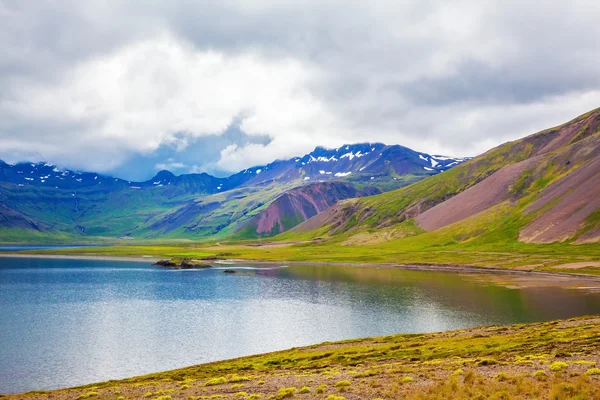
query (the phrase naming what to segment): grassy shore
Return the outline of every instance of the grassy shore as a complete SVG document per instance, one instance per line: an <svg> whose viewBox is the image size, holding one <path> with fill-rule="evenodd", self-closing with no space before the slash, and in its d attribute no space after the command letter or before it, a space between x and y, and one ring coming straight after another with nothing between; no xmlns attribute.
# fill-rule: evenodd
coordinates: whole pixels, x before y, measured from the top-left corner
<svg viewBox="0 0 600 400"><path fill-rule="evenodd" d="M313 346L213 363L117 381L112 381L63 390L12 395L7 399L161 399L201 399L264 400L297 399L451 399L596 399L600 398L600 315L553 322L506 326L494 326L428 334L399 335L322 344Z"/></svg>
<svg viewBox="0 0 600 400"><path fill-rule="evenodd" d="M51 251L30 251L29 254L56 254L134 257L149 256L164 258L180 257L199 258L211 257L260 261L277 261L336 262L342 263L451 265L516 270L554 272L600 275L600 248L599 244L577 245L559 243L542 245L519 243L505 243L499 242L493 245L437 244L410 243L405 240L372 245L347 245L340 238L323 243L314 240L300 241L269 241L200 242L195 243L136 245L135 244L86 248L59 249Z"/></svg>

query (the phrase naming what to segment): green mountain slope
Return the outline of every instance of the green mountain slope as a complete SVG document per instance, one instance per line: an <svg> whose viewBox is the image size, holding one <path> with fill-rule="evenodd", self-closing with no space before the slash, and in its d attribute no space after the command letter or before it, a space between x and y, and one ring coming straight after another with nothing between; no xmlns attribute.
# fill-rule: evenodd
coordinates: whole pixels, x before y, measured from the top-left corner
<svg viewBox="0 0 600 400"><path fill-rule="evenodd" d="M374 244L400 238L399 247L460 244L464 246L483 246L522 242L533 243L594 243L600 241L600 108L581 116L565 124L495 148L480 156L447 171L404 188L367 198L346 200L284 234L281 239L302 238L326 238L331 241L349 244Z"/></svg>

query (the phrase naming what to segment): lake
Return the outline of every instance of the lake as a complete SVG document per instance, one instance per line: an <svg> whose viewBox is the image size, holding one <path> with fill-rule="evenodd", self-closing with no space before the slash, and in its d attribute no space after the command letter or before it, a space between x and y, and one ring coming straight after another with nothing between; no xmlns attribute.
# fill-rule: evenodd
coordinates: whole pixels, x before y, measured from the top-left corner
<svg viewBox="0 0 600 400"><path fill-rule="evenodd" d="M249 265L228 265L206 270L164 270L145 262L24 258L0 258L0 393L56 388L121 378L217 360L336 340L408 332L426 332L484 325L540 321L600 313L600 292L552 287L513 289L485 282L489 278L439 272L409 271L400 269L329 266L256 267ZM224 268L237 269L239 274L222 274Z"/></svg>

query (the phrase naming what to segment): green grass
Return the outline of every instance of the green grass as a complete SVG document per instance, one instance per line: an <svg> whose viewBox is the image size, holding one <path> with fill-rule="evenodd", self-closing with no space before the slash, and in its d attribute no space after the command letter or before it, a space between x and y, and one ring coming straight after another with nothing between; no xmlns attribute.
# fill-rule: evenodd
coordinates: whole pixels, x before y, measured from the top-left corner
<svg viewBox="0 0 600 400"><path fill-rule="evenodd" d="M492 398L501 392L505 392L505 398L597 398L600 394L600 377L593 366L600 360L600 322L597 317L584 317L569 320L520 325L494 326L437 333L407 334L329 343L218 362L120 380L93 384L76 388L6 397L25 399L47 398L50 394L55 399L75 398L93 391L100 398L112 398L118 394L130 399L169 394L179 398L236 398L236 391L222 384L212 385L207 383L226 381L234 376L250 376L244 387L244 397L282 399L295 397L324 399L344 391L344 395L351 398L413 399L472 398Z"/></svg>

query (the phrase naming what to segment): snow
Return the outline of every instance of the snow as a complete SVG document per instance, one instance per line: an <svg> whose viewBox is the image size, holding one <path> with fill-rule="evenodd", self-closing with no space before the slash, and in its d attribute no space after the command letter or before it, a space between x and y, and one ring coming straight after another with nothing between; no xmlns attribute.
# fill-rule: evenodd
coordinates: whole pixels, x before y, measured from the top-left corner
<svg viewBox="0 0 600 400"><path fill-rule="evenodd" d="M431 157L434 158L437 160L443 161L447 160L451 160L455 159L451 157L441 156L440 156L435 155Z"/></svg>
<svg viewBox="0 0 600 400"><path fill-rule="evenodd" d="M370 177L371 180L376 179L374 177Z"/></svg>
<svg viewBox="0 0 600 400"><path fill-rule="evenodd" d="M95 175L94 180L97 180L98 178L98 176L96 176Z"/></svg>
<svg viewBox="0 0 600 400"><path fill-rule="evenodd" d="M312 178L308 177L304 177L304 181L310 180Z"/></svg>
<svg viewBox="0 0 600 400"><path fill-rule="evenodd" d="M23 174L23 171L17 171L18 174Z"/></svg>
<svg viewBox="0 0 600 400"><path fill-rule="evenodd" d="M360 167L359 172L363 171L366 167L367 166L361 168Z"/></svg>
<svg viewBox="0 0 600 400"><path fill-rule="evenodd" d="M138 186L132 186L129 188L134 189L140 189L140 187Z"/></svg>
<svg viewBox="0 0 600 400"><path fill-rule="evenodd" d="M311 155L310 158L309 162L313 161L314 162L324 162L337 161L337 160L334 155L328 158L329 157L320 156L316 158L315 157Z"/></svg>
<svg viewBox="0 0 600 400"><path fill-rule="evenodd" d="M41 179L41 183L44 183L45 181L45 179Z"/></svg>
<svg viewBox="0 0 600 400"><path fill-rule="evenodd" d="M426 170L429 171L434 171L434 169L426 167L422 167Z"/></svg>
<svg viewBox="0 0 600 400"><path fill-rule="evenodd" d="M319 172L320 174L324 174L327 173L323 170L320 170Z"/></svg>
<svg viewBox="0 0 600 400"><path fill-rule="evenodd" d="M347 176L351 174L351 172L337 172L339 173L335 173L334 176L339 177L343 177Z"/></svg>
<svg viewBox="0 0 600 400"><path fill-rule="evenodd" d="M262 171L262 169L257 169L256 172L256 174L260 174Z"/></svg>
<svg viewBox="0 0 600 400"><path fill-rule="evenodd" d="M75 179L77 180L75 181L82 182L82 179L80 178L79 179Z"/></svg>
<svg viewBox="0 0 600 400"><path fill-rule="evenodd" d="M431 161L432 168L433 167L435 167L440 163L436 161L432 158L430 161Z"/></svg>
<svg viewBox="0 0 600 400"><path fill-rule="evenodd" d="M355 157L359 158L364 156L369 153L361 153L361 151L358 151L356 154L352 152L343 154L343 155L339 157L341 158L339 159L348 157L350 161L351 160Z"/></svg>
<svg viewBox="0 0 600 400"><path fill-rule="evenodd" d="M372 149L371 147L371 151L374 151L375 150L374 146Z"/></svg>
<svg viewBox="0 0 600 400"><path fill-rule="evenodd" d="M33 178L24 178L25 180L32 181L35 179Z"/></svg>
<svg viewBox="0 0 600 400"><path fill-rule="evenodd" d="M53 172L57 173L60 172L60 169L59 169L55 167L53 170Z"/></svg>
<svg viewBox="0 0 600 400"><path fill-rule="evenodd" d="M428 158L423 156L424 155L419 154L419 158L425 161L429 161Z"/></svg>
<svg viewBox="0 0 600 400"><path fill-rule="evenodd" d="M25 186L22 184L18 184L18 186L23 187L21 186Z"/></svg>

